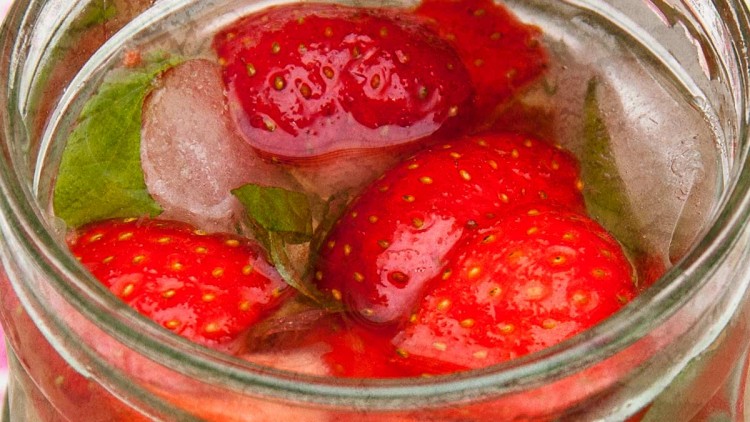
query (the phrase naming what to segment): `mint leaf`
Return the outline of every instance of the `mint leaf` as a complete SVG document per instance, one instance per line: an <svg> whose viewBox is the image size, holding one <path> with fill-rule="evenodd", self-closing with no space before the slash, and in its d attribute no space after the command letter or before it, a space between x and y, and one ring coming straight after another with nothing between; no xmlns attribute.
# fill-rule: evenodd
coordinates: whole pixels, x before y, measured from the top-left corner
<svg viewBox="0 0 750 422"><path fill-rule="evenodd" d="M591 79L588 84L584 105L583 151L581 157L581 169L582 177L585 183L583 192L587 207L590 213L615 236L622 245L632 253L640 253L642 249L639 223L626 192L625 184L619 172L615 158L612 153L611 136L601 113L597 96L597 79Z"/></svg>
<svg viewBox="0 0 750 422"><path fill-rule="evenodd" d="M312 266L313 246L318 244L331 224L326 217L331 208L330 204L311 203L311 199L305 194L276 187L269 187L252 184L247 184L231 191L246 208L248 222L255 237L266 248L271 262L285 281L303 295L317 303L321 307L334 312L340 309L339 304L324 296L313 282L310 270ZM317 229L313 229L313 220L321 220L327 224L318 224ZM322 210L324 215L317 218L315 210Z"/></svg>
<svg viewBox="0 0 750 422"><path fill-rule="evenodd" d="M116 6L111 2L102 2L100 3L97 2L88 4L83 12L76 19L72 26L78 29L87 29L94 26L102 24L116 17L118 12Z"/></svg>
<svg viewBox="0 0 750 422"><path fill-rule="evenodd" d="M307 196L301 193L275 187L266 187L252 184L248 184L231 191L245 207L250 218L265 231L281 235L287 243L298 244L310 241L313 233L312 222L312 211Z"/></svg>
<svg viewBox="0 0 750 422"><path fill-rule="evenodd" d="M148 194L141 166L140 153L141 113L144 99L151 89L153 79L162 72L178 63L180 59L161 57L147 61L142 68L115 72L107 78L98 91L84 106L76 126L68 138L59 169L54 192L54 207L56 214L69 225L75 227L89 222L108 218L134 216L147 214L153 216L161 212L160 206Z"/></svg>

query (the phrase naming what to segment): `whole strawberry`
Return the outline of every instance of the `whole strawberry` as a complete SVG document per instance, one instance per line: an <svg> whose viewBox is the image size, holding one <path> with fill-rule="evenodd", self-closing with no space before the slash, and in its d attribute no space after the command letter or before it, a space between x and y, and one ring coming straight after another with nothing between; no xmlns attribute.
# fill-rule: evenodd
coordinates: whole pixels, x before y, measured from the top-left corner
<svg viewBox="0 0 750 422"><path fill-rule="evenodd" d="M517 91L540 77L546 68L548 61L547 54L541 42L542 31L538 28L521 22L506 8L491 0L424 0L416 10L416 14L430 19L436 32L454 46L466 67L477 94L475 99L476 109L481 111L483 118L492 117L498 107L512 98Z"/></svg>
<svg viewBox="0 0 750 422"><path fill-rule="evenodd" d="M393 323L406 319L430 280L441 274L446 255L466 233L488 226L512 208L523 204L553 202L567 208L583 211L577 163L570 154L545 142L513 134L487 134L465 138L424 150L393 168L367 188L349 207L322 245L315 275L320 289L343 303L356 316L375 323Z"/></svg>
<svg viewBox="0 0 750 422"><path fill-rule="evenodd" d="M595 221L578 213L542 206L527 206L470 235L455 250L431 291L424 298L406 328L394 340L405 365L432 373L450 372L461 369L479 368L522 356L554 345L597 324L619 310L637 294L631 266L618 243Z"/></svg>
<svg viewBox="0 0 750 422"><path fill-rule="evenodd" d="M226 348L261 317L279 304L285 293L286 285L272 267L266 262L256 246L247 239L227 234L206 234L186 224L172 221L144 219L117 219L92 223L77 230L67 239L70 250L90 272L116 295L132 307L161 326L198 343L219 348Z"/></svg>
<svg viewBox="0 0 750 422"><path fill-rule="evenodd" d="M234 116L242 133L255 148L275 158L297 159L323 155L342 150L367 149L404 144L434 133L444 126L457 126L456 116L463 111L473 92L465 68L452 48L414 18L401 18L399 12L328 4L304 3L276 6L242 18L217 34L213 44L223 68L223 75Z"/></svg>

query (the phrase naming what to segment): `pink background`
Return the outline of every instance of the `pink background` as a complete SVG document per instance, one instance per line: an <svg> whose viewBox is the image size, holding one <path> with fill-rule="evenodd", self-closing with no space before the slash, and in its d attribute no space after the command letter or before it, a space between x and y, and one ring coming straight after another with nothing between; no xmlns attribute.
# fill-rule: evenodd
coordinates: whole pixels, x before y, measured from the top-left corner
<svg viewBox="0 0 750 422"><path fill-rule="evenodd" d="M4 397L8 374L7 371L6 355L5 342L1 340L2 334L3 334L2 327L0 327L0 398ZM11 0L0 0L0 20L4 17L6 13L11 2ZM3 403L4 402L0 401L0 410L2 410Z"/></svg>

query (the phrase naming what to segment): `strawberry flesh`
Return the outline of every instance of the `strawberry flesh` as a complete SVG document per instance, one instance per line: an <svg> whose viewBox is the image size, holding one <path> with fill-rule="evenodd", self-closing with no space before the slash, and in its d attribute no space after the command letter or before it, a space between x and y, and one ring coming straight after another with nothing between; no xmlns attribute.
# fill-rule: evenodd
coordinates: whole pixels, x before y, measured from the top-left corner
<svg viewBox="0 0 750 422"><path fill-rule="evenodd" d="M272 267L266 262L256 246L247 239L227 234L209 234L196 230L188 224L165 220L135 219L96 221L77 230L67 239L70 249L85 267L113 293L142 314L164 327L197 343L223 349L228 347L264 315L277 306L285 295L286 285Z"/></svg>
<svg viewBox="0 0 750 422"><path fill-rule="evenodd" d="M512 134L488 134L467 138L424 150L393 168L367 188L351 205L330 233L320 252L316 274L318 284L322 291L343 302L355 317L376 323L396 323L407 318L428 283L440 273L448 253L465 233L490 225L497 218L512 208L523 204L552 202L580 212L584 207L579 185L577 161L566 152L542 141Z"/></svg>
<svg viewBox="0 0 750 422"><path fill-rule="evenodd" d="M466 71L454 50L430 30L397 12L312 3L276 6L242 18L217 34L213 44L223 68L223 75L234 116L240 130L250 144L263 153L278 159L295 159L315 157L342 150L378 148L403 144L433 134L444 126L457 126L456 115L464 109L473 93Z"/></svg>
<svg viewBox="0 0 750 422"><path fill-rule="evenodd" d="M493 117L498 107L509 100L521 89L540 77L548 66L548 56L541 42L542 31L538 28L521 22L507 9L490 0L424 0L416 10L416 14L430 19L434 29L456 49L469 73L473 85L476 90L475 108L481 111L483 118Z"/></svg>
<svg viewBox="0 0 750 422"><path fill-rule="evenodd" d="M619 310L637 294L631 267L619 244L595 221L578 213L542 206L526 206L498 220L494 225L471 234L455 250L433 290L425 296L406 328L394 340L406 366L419 368L428 373L443 373L463 369L479 368L529 354L554 345L597 324Z"/></svg>

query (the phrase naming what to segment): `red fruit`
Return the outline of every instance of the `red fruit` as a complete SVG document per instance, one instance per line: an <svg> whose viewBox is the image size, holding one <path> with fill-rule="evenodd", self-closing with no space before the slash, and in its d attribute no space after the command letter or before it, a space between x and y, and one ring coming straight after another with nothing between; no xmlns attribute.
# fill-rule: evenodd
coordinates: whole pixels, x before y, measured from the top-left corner
<svg viewBox="0 0 750 422"><path fill-rule="evenodd" d="M410 373L395 363L399 358L392 343L395 330L374 330L356 323L339 313L322 315L309 322L304 312L302 315L278 320L269 319L281 331L261 333L263 337L251 338L249 342L254 347L242 356L246 360L280 369L326 376L365 378L393 378L419 374ZM295 318L303 318L302 324L295 323ZM264 324L269 322L268 318Z"/></svg>
<svg viewBox="0 0 750 422"><path fill-rule="evenodd" d="M398 378L416 374L408 374L395 363L399 358L395 352L395 348L391 342L392 334L363 327L355 323L343 322L337 325L333 323L324 334L321 340L330 347L330 351L323 356L324 360L331 369L332 374L339 377L362 378Z"/></svg>
<svg viewBox="0 0 750 422"><path fill-rule="evenodd" d="M407 319L428 282L439 275L445 263L445 256L467 231L487 226L512 207L527 203L555 202L569 208L581 211L584 207L579 184L577 163L570 154L544 142L512 134L490 134L457 140L453 143L426 149L392 169L366 189L351 205L329 235L321 249L315 277L321 290L339 300L355 315L376 323L391 323Z"/></svg>
<svg viewBox="0 0 750 422"><path fill-rule="evenodd" d="M376 9L365 9L329 4L295 4L277 6L242 18L217 34L213 44L224 70L223 75L236 121L244 136L255 148L274 157L299 158L318 156L341 150L377 148L402 144L434 133L445 124L457 124L456 114L463 109L473 92L466 71L454 50L425 27L400 17L396 12Z"/></svg>
<svg viewBox="0 0 750 422"><path fill-rule="evenodd" d="M510 11L491 0L424 0L417 10L415 14L432 19L436 31L455 47L469 73L476 92L476 109L483 110L483 115L490 113L499 105L510 99L517 91L536 79L545 71L548 61L547 54L540 42L542 33L539 28L520 22Z"/></svg>
<svg viewBox="0 0 750 422"><path fill-rule="evenodd" d="M132 307L158 324L197 343L225 349L253 324L281 301L286 285L275 271L264 259L256 246L247 239L227 234L205 234L184 223L144 219L103 220L86 226L73 233L68 242L71 251L106 287Z"/></svg>
<svg viewBox="0 0 750 422"><path fill-rule="evenodd" d="M394 340L407 365L423 368L426 372L437 373L488 366L550 347L597 324L617 311L637 294L631 266L618 243L594 220L573 212L547 207L523 207L490 227L468 236L449 258L449 262L435 284L435 288L425 296L411 322Z"/></svg>

